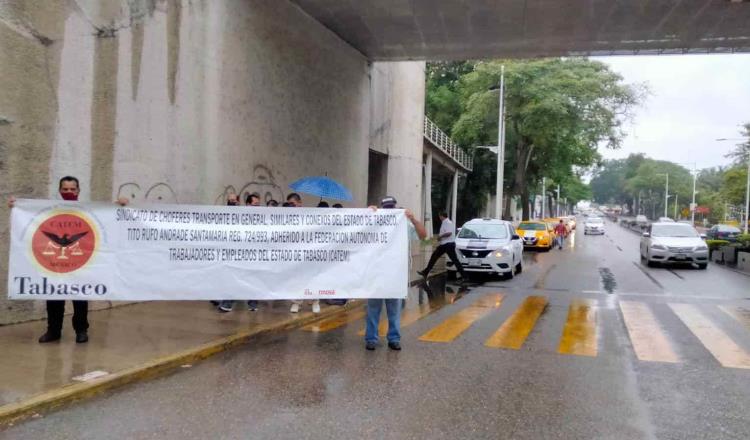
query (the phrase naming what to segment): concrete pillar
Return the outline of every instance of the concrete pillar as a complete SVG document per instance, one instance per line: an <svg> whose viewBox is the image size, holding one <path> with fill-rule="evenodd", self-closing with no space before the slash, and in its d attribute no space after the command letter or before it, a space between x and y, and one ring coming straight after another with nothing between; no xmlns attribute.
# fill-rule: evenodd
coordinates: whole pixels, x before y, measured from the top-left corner
<svg viewBox="0 0 750 440"><path fill-rule="evenodd" d="M433 159L432 155L432 151L428 151L426 156L424 170L424 204L423 202L424 212L423 216L425 228L426 228L428 238L431 238L433 234L432 221L432 202L431 198L432 182L432 163Z"/></svg>
<svg viewBox="0 0 750 440"><path fill-rule="evenodd" d="M455 225L457 220L456 214L457 216L457 199L458 185L459 173L457 169L454 173L452 185L451 211L451 219Z"/></svg>

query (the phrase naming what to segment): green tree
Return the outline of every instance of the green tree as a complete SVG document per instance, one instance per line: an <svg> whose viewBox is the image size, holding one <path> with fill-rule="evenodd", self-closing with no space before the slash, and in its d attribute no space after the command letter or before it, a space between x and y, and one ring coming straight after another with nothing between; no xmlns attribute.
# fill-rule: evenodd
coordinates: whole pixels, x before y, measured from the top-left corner
<svg viewBox="0 0 750 440"><path fill-rule="evenodd" d="M493 145L497 144L498 94L489 89L499 83L501 63L506 65L506 137L505 168L507 197L520 196L522 200L528 200L530 195L529 185L539 181L544 176L556 181L564 181L572 175L574 168L587 167L600 160L597 147L618 148L622 137L621 124L640 97L637 89L622 83L622 78L602 63L585 59L548 59L528 61L481 62L474 65L474 70L461 76L457 90L460 97L462 112L452 129L452 136L462 145ZM527 219L529 215L528 203L523 203L523 218ZM483 167L479 159L475 163L475 169ZM504 203L507 208L505 215L509 215L509 203ZM490 173L481 172L482 176Z"/></svg>

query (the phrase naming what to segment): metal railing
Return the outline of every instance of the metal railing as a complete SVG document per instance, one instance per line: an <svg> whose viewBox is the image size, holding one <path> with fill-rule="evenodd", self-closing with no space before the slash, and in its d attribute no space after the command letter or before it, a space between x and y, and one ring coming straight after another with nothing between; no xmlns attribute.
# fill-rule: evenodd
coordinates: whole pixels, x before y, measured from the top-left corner
<svg viewBox="0 0 750 440"><path fill-rule="evenodd" d="M460 147L433 122L425 115L424 122L424 137L451 158L463 168L467 171L472 171L473 167L473 156L467 153Z"/></svg>

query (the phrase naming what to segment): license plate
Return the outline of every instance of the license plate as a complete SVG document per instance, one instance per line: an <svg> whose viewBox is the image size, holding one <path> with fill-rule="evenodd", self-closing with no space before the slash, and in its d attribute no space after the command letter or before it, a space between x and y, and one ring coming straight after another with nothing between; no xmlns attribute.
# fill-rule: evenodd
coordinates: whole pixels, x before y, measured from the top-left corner
<svg viewBox="0 0 750 440"><path fill-rule="evenodd" d="M675 257L675 259L680 260L684 260L688 257L686 255L682 254L677 254Z"/></svg>
<svg viewBox="0 0 750 440"><path fill-rule="evenodd" d="M471 266L481 266L483 260L475 258L470 258L468 264Z"/></svg>

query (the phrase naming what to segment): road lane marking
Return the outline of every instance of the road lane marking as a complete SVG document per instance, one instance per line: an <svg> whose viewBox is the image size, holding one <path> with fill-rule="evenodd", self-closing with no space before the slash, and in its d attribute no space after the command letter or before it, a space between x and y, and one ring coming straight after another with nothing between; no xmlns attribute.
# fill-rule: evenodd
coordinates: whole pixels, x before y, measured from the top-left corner
<svg viewBox="0 0 750 440"><path fill-rule="evenodd" d="M745 307L737 307L723 306L719 306L720 309L727 314L743 325L746 329L750 330L750 309Z"/></svg>
<svg viewBox="0 0 750 440"><path fill-rule="evenodd" d="M666 335L661 327L658 323L653 312L645 303L629 301L619 301L620 307L635 353L639 360L648 361L677 363L681 360L674 351Z"/></svg>
<svg viewBox="0 0 750 440"><path fill-rule="evenodd" d="M329 331L340 327L351 322L361 319L366 315L366 308L359 308L355 310L350 310L332 317L310 324L301 328L304 331L308 331L317 333Z"/></svg>
<svg viewBox="0 0 750 440"><path fill-rule="evenodd" d="M528 296L523 302L515 311L490 338L483 344L488 347L497 348L520 349L523 344L534 327L539 317L545 308L548 302L547 298L543 296Z"/></svg>
<svg viewBox="0 0 750 440"><path fill-rule="evenodd" d="M499 293L486 295L480 298L469 306L463 309L426 333L419 337L419 341L436 342L451 342L465 331L475 322L494 310L501 306L504 295Z"/></svg>
<svg viewBox="0 0 750 440"><path fill-rule="evenodd" d="M699 310L696 306L689 304L668 304L678 317L701 342L704 346L723 366L733 368L743 368L750 369L750 355L740 347L724 332L720 329Z"/></svg>
<svg viewBox="0 0 750 440"><path fill-rule="evenodd" d="M572 300L569 308L567 320L563 330L563 334L558 347L558 352L562 354L567 354L597 357L598 349L598 336L596 326L597 316L595 306L595 302L577 298Z"/></svg>

